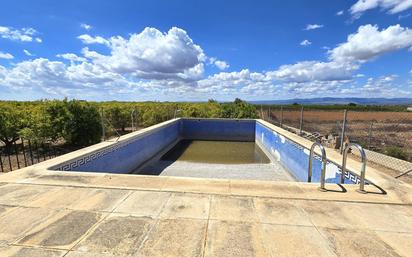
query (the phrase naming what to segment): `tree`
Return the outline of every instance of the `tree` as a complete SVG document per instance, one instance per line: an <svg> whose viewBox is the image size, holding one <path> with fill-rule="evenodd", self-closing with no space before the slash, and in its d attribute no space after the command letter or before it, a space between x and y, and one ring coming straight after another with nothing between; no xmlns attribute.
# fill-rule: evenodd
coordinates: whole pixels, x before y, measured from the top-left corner
<svg viewBox="0 0 412 257"><path fill-rule="evenodd" d="M109 107L105 112L105 118L109 120L112 126L116 129L121 129L122 132L124 132L126 127L130 122L131 116L131 111L123 107L124 108L122 108L118 106L112 106L114 107Z"/></svg>
<svg viewBox="0 0 412 257"><path fill-rule="evenodd" d="M19 108L15 108L15 106L2 106L0 109L0 139L6 146L8 149L13 143L19 139L19 132L27 126L27 114L24 109Z"/></svg>
<svg viewBox="0 0 412 257"><path fill-rule="evenodd" d="M101 129L101 120L98 109L94 105L84 102L73 100L69 102L66 102L69 113L70 113L69 120L66 122L63 135L66 141L71 144L81 146L90 145L95 143L100 142L102 134Z"/></svg>

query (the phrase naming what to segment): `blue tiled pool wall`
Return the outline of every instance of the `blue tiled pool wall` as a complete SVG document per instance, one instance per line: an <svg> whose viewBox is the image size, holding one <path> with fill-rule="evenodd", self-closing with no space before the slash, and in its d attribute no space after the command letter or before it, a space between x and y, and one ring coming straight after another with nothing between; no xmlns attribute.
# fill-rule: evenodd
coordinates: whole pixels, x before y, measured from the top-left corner
<svg viewBox="0 0 412 257"><path fill-rule="evenodd" d="M188 139L205 140L218 140L241 141L248 141L255 142L255 120L236 120L214 119L183 119L181 125L181 134L182 138Z"/></svg>
<svg viewBox="0 0 412 257"><path fill-rule="evenodd" d="M180 133L180 122L178 119L177 121L149 132L145 134L139 135L126 141L116 143L110 146L80 157L52 168L53 170L100 172L106 172L123 174L131 172L137 167L154 156L160 151L171 144L179 138Z"/></svg>
<svg viewBox="0 0 412 257"><path fill-rule="evenodd" d="M308 172L309 150L278 133L274 131L257 121L255 128L255 139L272 157L280 162L298 181L305 182L307 181ZM328 160L326 170L326 182L331 183L340 183L341 169L338 165L329 161ZM313 161L312 182L319 182L321 173L321 162L319 156L315 155ZM346 171L345 178L345 183L350 184L359 183L359 177Z"/></svg>
<svg viewBox="0 0 412 257"><path fill-rule="evenodd" d="M54 170L119 173L129 173L181 138L204 140L254 141L255 137L255 120L234 120L212 119L181 119L161 127L142 135L139 135L126 141L117 143L80 157L50 168Z"/></svg>

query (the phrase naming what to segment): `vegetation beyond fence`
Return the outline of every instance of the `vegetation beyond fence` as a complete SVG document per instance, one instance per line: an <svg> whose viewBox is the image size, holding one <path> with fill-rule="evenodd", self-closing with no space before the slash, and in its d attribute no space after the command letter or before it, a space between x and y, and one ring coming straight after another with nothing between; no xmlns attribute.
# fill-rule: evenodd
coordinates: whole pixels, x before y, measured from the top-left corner
<svg viewBox="0 0 412 257"><path fill-rule="evenodd" d="M323 109L318 106L314 108L313 106L261 106L260 116L269 121L299 134L312 140L321 142L326 145L333 148L340 148L343 125L345 122L344 137L344 142L353 142L358 143L366 149L381 153L403 160L412 162L412 112L406 112L406 106L390 106L378 107L378 106L366 108L362 106L359 107L353 106L340 106L334 110L331 106L327 106ZM344 121L344 115L346 109L346 121Z"/></svg>
<svg viewBox="0 0 412 257"><path fill-rule="evenodd" d="M30 165L106 139L133 131L141 127L146 127L177 117L222 118L257 118L256 107L237 98L233 103L219 103L213 100L203 103L170 103L148 102L143 103L129 102L88 102L75 100L22 102L8 101L0 101L0 172L9 171Z"/></svg>

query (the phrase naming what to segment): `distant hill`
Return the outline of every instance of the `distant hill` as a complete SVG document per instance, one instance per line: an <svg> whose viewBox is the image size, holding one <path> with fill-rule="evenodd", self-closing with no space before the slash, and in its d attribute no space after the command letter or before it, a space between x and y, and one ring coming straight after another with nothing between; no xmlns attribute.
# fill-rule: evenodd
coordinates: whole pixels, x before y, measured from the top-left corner
<svg viewBox="0 0 412 257"><path fill-rule="evenodd" d="M345 104L354 103L360 105L407 105L412 104L412 98L341 98L325 97L323 98L296 99L278 100L271 100L253 101L249 101L250 103L255 104L291 104L296 103L306 105L323 105L340 104L344 105Z"/></svg>

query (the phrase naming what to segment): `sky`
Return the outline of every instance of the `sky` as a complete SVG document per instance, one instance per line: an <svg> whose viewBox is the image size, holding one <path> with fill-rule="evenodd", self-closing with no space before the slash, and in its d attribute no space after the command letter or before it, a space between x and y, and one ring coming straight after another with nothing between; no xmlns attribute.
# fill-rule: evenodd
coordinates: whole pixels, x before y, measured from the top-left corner
<svg viewBox="0 0 412 257"><path fill-rule="evenodd" d="M210 99L229 101L237 97L247 100L267 100L322 97L412 97L412 0L290 0L286 1L258 0L195 0L191 1L177 0L129 0L47 1L16 0L0 2L0 100L26 100L71 98L97 101L117 100L122 101L206 101Z"/></svg>

